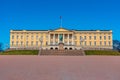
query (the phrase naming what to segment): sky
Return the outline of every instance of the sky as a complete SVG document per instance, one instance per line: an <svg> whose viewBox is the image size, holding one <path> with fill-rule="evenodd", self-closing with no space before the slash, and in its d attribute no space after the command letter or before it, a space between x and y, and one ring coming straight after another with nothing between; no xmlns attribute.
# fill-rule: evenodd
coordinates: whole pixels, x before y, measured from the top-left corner
<svg viewBox="0 0 120 80"><path fill-rule="evenodd" d="M10 38L9 40L10 34L10 30L14 29L21 30L41 30L56 29L60 27L60 16L62 16L63 25L63 28L69 29L86 30L113 30L113 39L116 40L120 40L120 34L119 36L120 30L120 0L0 0L0 42L4 44L4 45L9 44Z"/></svg>

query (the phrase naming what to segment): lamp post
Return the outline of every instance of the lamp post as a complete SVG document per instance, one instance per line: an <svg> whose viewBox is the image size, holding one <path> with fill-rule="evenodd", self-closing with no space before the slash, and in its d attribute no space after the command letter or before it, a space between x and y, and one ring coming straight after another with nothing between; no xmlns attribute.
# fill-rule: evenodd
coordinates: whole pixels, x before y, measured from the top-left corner
<svg viewBox="0 0 120 80"><path fill-rule="evenodd" d="M43 39L41 36L39 40L41 45L40 44L39 54L37 55L40 55L42 51L42 47Z"/></svg>
<svg viewBox="0 0 120 80"><path fill-rule="evenodd" d="M7 51L9 48L9 44L6 44L5 46Z"/></svg>
<svg viewBox="0 0 120 80"><path fill-rule="evenodd" d="M83 47L83 43L85 39L82 37L81 37L80 41L82 44L81 48L83 48L82 45Z"/></svg>

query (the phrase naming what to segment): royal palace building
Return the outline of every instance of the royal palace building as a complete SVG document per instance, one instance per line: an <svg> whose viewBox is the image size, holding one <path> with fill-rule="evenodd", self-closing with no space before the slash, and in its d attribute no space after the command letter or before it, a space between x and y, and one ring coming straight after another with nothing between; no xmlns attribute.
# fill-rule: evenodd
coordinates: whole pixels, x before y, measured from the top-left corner
<svg viewBox="0 0 120 80"><path fill-rule="evenodd" d="M57 50L62 49L78 49L76 50L83 49L112 49L113 44L112 39L112 30L70 30L63 28L57 28L59 29L51 30L11 30L10 33L10 48L13 49L39 49L41 47L43 49L52 49L56 50L57 48Z"/></svg>

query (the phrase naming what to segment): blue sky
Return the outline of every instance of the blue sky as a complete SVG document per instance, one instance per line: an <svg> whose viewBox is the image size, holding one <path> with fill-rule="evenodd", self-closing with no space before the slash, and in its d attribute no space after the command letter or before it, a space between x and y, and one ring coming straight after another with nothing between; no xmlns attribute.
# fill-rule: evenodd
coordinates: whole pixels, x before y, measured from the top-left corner
<svg viewBox="0 0 120 80"><path fill-rule="evenodd" d="M69 29L89 30L94 30L98 29L103 30L113 30L113 38L119 40L120 40L120 34L119 36L120 28L120 1L118 0L0 0L0 29L1 27L0 34L0 42L4 43L5 44L9 44L9 33L11 29L23 29L21 30L27 29L34 30L38 29L41 30L54 29L59 28L60 24L60 21L59 16L62 16L63 22L63 27Z"/></svg>

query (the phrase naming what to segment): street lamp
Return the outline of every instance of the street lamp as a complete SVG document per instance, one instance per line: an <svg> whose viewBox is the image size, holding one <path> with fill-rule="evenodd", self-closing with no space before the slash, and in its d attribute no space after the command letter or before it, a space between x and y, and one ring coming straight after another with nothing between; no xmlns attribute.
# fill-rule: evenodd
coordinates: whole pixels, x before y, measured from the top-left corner
<svg viewBox="0 0 120 80"><path fill-rule="evenodd" d="M40 55L42 50L42 48L43 38L41 36L39 40L41 45L40 44L39 54L37 55Z"/></svg>
<svg viewBox="0 0 120 80"><path fill-rule="evenodd" d="M80 40L80 41L82 44L81 48L82 48L84 40L85 40L82 36Z"/></svg>
<svg viewBox="0 0 120 80"><path fill-rule="evenodd" d="M7 51L9 48L9 44L6 44L5 46Z"/></svg>

